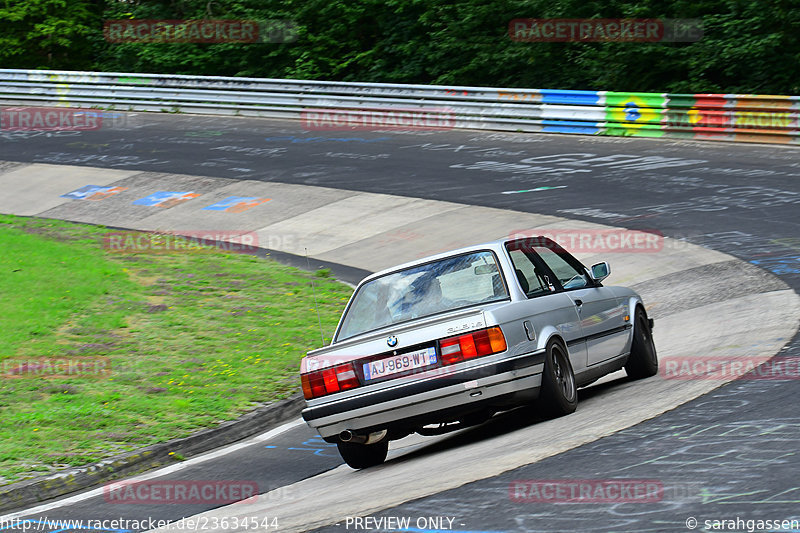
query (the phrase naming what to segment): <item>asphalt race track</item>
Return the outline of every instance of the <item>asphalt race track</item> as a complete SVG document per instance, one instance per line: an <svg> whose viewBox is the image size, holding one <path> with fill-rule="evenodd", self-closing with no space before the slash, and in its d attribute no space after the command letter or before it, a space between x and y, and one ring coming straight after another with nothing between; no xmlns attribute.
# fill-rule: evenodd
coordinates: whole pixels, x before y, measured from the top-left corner
<svg viewBox="0 0 800 533"><path fill-rule="evenodd" d="M304 131L299 123L269 120L133 113L123 128L84 132L0 132L0 160L284 183L395 195L526 212L657 232L735 256L797 290L800 285L800 147L644 139L457 131ZM742 519L738 531L749 530L746 521L800 518L798 380L743 380L727 385L650 420L506 472L369 513L369 523L346 516L321 531L363 530L546 531L715 531L703 521ZM280 504L302 497L283 487L343 467L335 449L318 439L305 425L293 425L283 432L248 440L236 449L187 462L184 469L164 475L172 479L253 479ZM41 531L65 530L48 521L72 519L117 518L174 520L209 510L205 505L127 505L108 502L101 488L91 496L20 512L19 516L43 520ZM654 501L571 502L533 501L529 493L515 493L518 480L651 480L664 490ZM531 422L509 412L478 428L412 445L399 463L409 467L439 451L457 457L470 446L502 439ZM445 249L449 233L460 241L479 229L460 224L440 229ZM581 402L601 402L613 383L582 390ZM731 294L749 294L750 287L724 282L724 270L714 289ZM777 357L800 357L800 341L796 333ZM696 305L714 301L718 295L698 292ZM505 453L499 447L483 458L489 464ZM647 396L631 398L631 410L647 404ZM680 291L680 279L674 279L663 291ZM346 471L356 486L362 473ZM434 472L426 482L435 490L438 481ZM755 527L753 531L779 531L779 527ZM464 461L463 470L478 467ZM311 511L316 502L304 501Z"/></svg>

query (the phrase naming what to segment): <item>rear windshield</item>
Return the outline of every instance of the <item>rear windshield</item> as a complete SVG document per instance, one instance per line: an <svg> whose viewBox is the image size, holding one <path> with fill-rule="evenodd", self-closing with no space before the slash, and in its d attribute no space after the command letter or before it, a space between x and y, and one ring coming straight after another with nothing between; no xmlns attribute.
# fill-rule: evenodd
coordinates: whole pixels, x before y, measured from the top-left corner
<svg viewBox="0 0 800 533"><path fill-rule="evenodd" d="M480 251L447 258L393 273L375 279L361 286L354 296L342 320L337 340L342 340L389 325L474 305L508 298L508 292L500 274L494 253L490 251Z"/></svg>

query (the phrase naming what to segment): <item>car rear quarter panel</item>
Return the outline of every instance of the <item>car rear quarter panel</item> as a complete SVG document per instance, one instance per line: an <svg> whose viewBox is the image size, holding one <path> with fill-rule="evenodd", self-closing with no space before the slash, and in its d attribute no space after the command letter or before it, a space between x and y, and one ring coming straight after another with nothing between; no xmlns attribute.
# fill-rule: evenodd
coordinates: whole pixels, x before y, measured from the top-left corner
<svg viewBox="0 0 800 533"><path fill-rule="evenodd" d="M507 338L512 340L507 343L512 347L512 341L516 342L515 347L520 353L544 350L550 340L556 337L567 343L581 337L580 319L572 301L565 293L556 293L535 298L514 301L502 308L493 311L487 320L501 323ZM582 346L576 345L569 348L570 359L576 371L586 366L586 352ZM530 322L536 335L534 340L529 340L523 324L526 320Z"/></svg>

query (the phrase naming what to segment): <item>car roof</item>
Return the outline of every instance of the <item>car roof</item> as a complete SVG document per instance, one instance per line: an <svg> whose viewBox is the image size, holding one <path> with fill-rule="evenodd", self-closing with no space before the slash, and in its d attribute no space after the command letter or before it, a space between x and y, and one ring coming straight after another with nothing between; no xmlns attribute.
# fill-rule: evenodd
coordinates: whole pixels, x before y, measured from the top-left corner
<svg viewBox="0 0 800 533"><path fill-rule="evenodd" d="M516 239L501 239L494 241L472 245L440 253L428 256L388 268L372 274L363 279L359 284L360 285L384 275L424 264L441 259L470 252L485 250L491 250L497 253L501 253L506 243Z"/></svg>

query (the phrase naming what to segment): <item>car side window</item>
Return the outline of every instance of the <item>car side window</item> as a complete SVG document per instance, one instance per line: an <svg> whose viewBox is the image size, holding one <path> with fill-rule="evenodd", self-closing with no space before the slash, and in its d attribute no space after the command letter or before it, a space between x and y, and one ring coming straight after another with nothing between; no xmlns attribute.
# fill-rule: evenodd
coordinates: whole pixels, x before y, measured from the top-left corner
<svg viewBox="0 0 800 533"><path fill-rule="evenodd" d="M522 250L517 249L515 250L510 250L509 254L521 287L529 298L549 293L553 290L550 287L549 280Z"/></svg>
<svg viewBox="0 0 800 533"><path fill-rule="evenodd" d="M577 269L566 260L561 254L547 246L533 246L532 248L554 273L565 290L583 288L590 285L587 274Z"/></svg>

